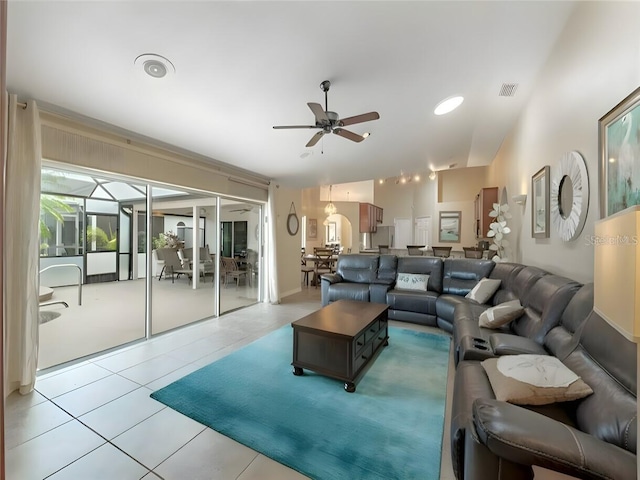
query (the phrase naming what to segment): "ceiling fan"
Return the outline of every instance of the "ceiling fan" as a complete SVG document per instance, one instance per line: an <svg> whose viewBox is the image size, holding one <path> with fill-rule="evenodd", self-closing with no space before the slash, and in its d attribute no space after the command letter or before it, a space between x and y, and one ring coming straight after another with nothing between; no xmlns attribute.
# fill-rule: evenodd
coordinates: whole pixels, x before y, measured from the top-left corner
<svg viewBox="0 0 640 480"><path fill-rule="evenodd" d="M333 133L355 142L361 142L366 137L352 132L341 127L379 119L380 117L377 112L371 112L341 119L337 113L328 110L328 92L331 85L330 81L326 80L319 85L325 94L325 109L320 104L309 102L307 104L315 116L315 125L272 126L275 129L299 129L303 128L314 129L321 129L309 141L305 147L312 147L326 134Z"/></svg>
<svg viewBox="0 0 640 480"><path fill-rule="evenodd" d="M254 209L251 207L243 207L245 208L240 208L232 210L229 210L229 212L241 212L241 214L248 213L246 212L250 212Z"/></svg>

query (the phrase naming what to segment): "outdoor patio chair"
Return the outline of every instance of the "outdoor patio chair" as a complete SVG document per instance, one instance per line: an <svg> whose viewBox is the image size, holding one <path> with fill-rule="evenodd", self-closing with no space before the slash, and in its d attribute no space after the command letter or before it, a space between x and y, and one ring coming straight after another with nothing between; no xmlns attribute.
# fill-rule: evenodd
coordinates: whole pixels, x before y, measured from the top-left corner
<svg viewBox="0 0 640 480"><path fill-rule="evenodd" d="M193 270L188 268L184 268L178 254L177 249L171 248L162 248L157 251L158 258L164 260L164 265L159 277L159 281L164 273L165 277L170 274L171 275L172 283L174 283L174 274L178 279L181 274L185 274L190 280L193 274Z"/></svg>
<svg viewBox="0 0 640 480"><path fill-rule="evenodd" d="M238 287L240 279L244 278L246 283L247 275L247 270L240 270L236 261L236 260L230 257L222 257L222 273L224 281L225 289L229 278L235 280L236 288Z"/></svg>

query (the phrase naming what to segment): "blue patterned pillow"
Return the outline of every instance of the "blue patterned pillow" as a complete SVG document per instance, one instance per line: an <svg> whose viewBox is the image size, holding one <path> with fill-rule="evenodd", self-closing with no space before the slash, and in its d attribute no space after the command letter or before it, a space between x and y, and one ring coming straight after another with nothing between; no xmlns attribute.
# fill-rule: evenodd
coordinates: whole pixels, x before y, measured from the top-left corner
<svg viewBox="0 0 640 480"><path fill-rule="evenodd" d="M395 289L408 290L427 291L429 275L424 274L420 274L398 273L397 278Z"/></svg>

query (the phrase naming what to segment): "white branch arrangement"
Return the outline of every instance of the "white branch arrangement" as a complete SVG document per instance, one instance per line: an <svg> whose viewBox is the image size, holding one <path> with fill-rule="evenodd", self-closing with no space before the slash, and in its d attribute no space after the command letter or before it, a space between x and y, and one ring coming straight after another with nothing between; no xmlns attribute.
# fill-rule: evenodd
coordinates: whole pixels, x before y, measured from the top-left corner
<svg viewBox="0 0 640 480"><path fill-rule="evenodd" d="M490 229L487 234L487 237L493 238L494 243L488 248L497 254L492 258L496 262L507 262L509 259L505 249L510 243L503 237L511 232L506 220L512 217L508 210L509 210L509 206L506 204L501 205L497 203L493 203L493 209L488 215L496 220L490 224Z"/></svg>

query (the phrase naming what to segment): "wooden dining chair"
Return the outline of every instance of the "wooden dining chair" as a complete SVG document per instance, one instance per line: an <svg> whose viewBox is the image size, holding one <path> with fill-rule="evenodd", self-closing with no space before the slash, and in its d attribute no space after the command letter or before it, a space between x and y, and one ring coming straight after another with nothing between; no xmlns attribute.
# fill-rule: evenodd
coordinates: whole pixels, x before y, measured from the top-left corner
<svg viewBox="0 0 640 480"><path fill-rule="evenodd" d="M314 263L314 273L315 287L317 288L320 282L320 275L323 273L332 273L334 260L333 253L331 249L327 250L325 249L316 251Z"/></svg>
<svg viewBox="0 0 640 480"><path fill-rule="evenodd" d="M305 251L303 247L301 254L301 272L303 276L303 280L302 278L303 283L307 286L309 285L309 274L315 272L315 266L308 265L305 256Z"/></svg>

